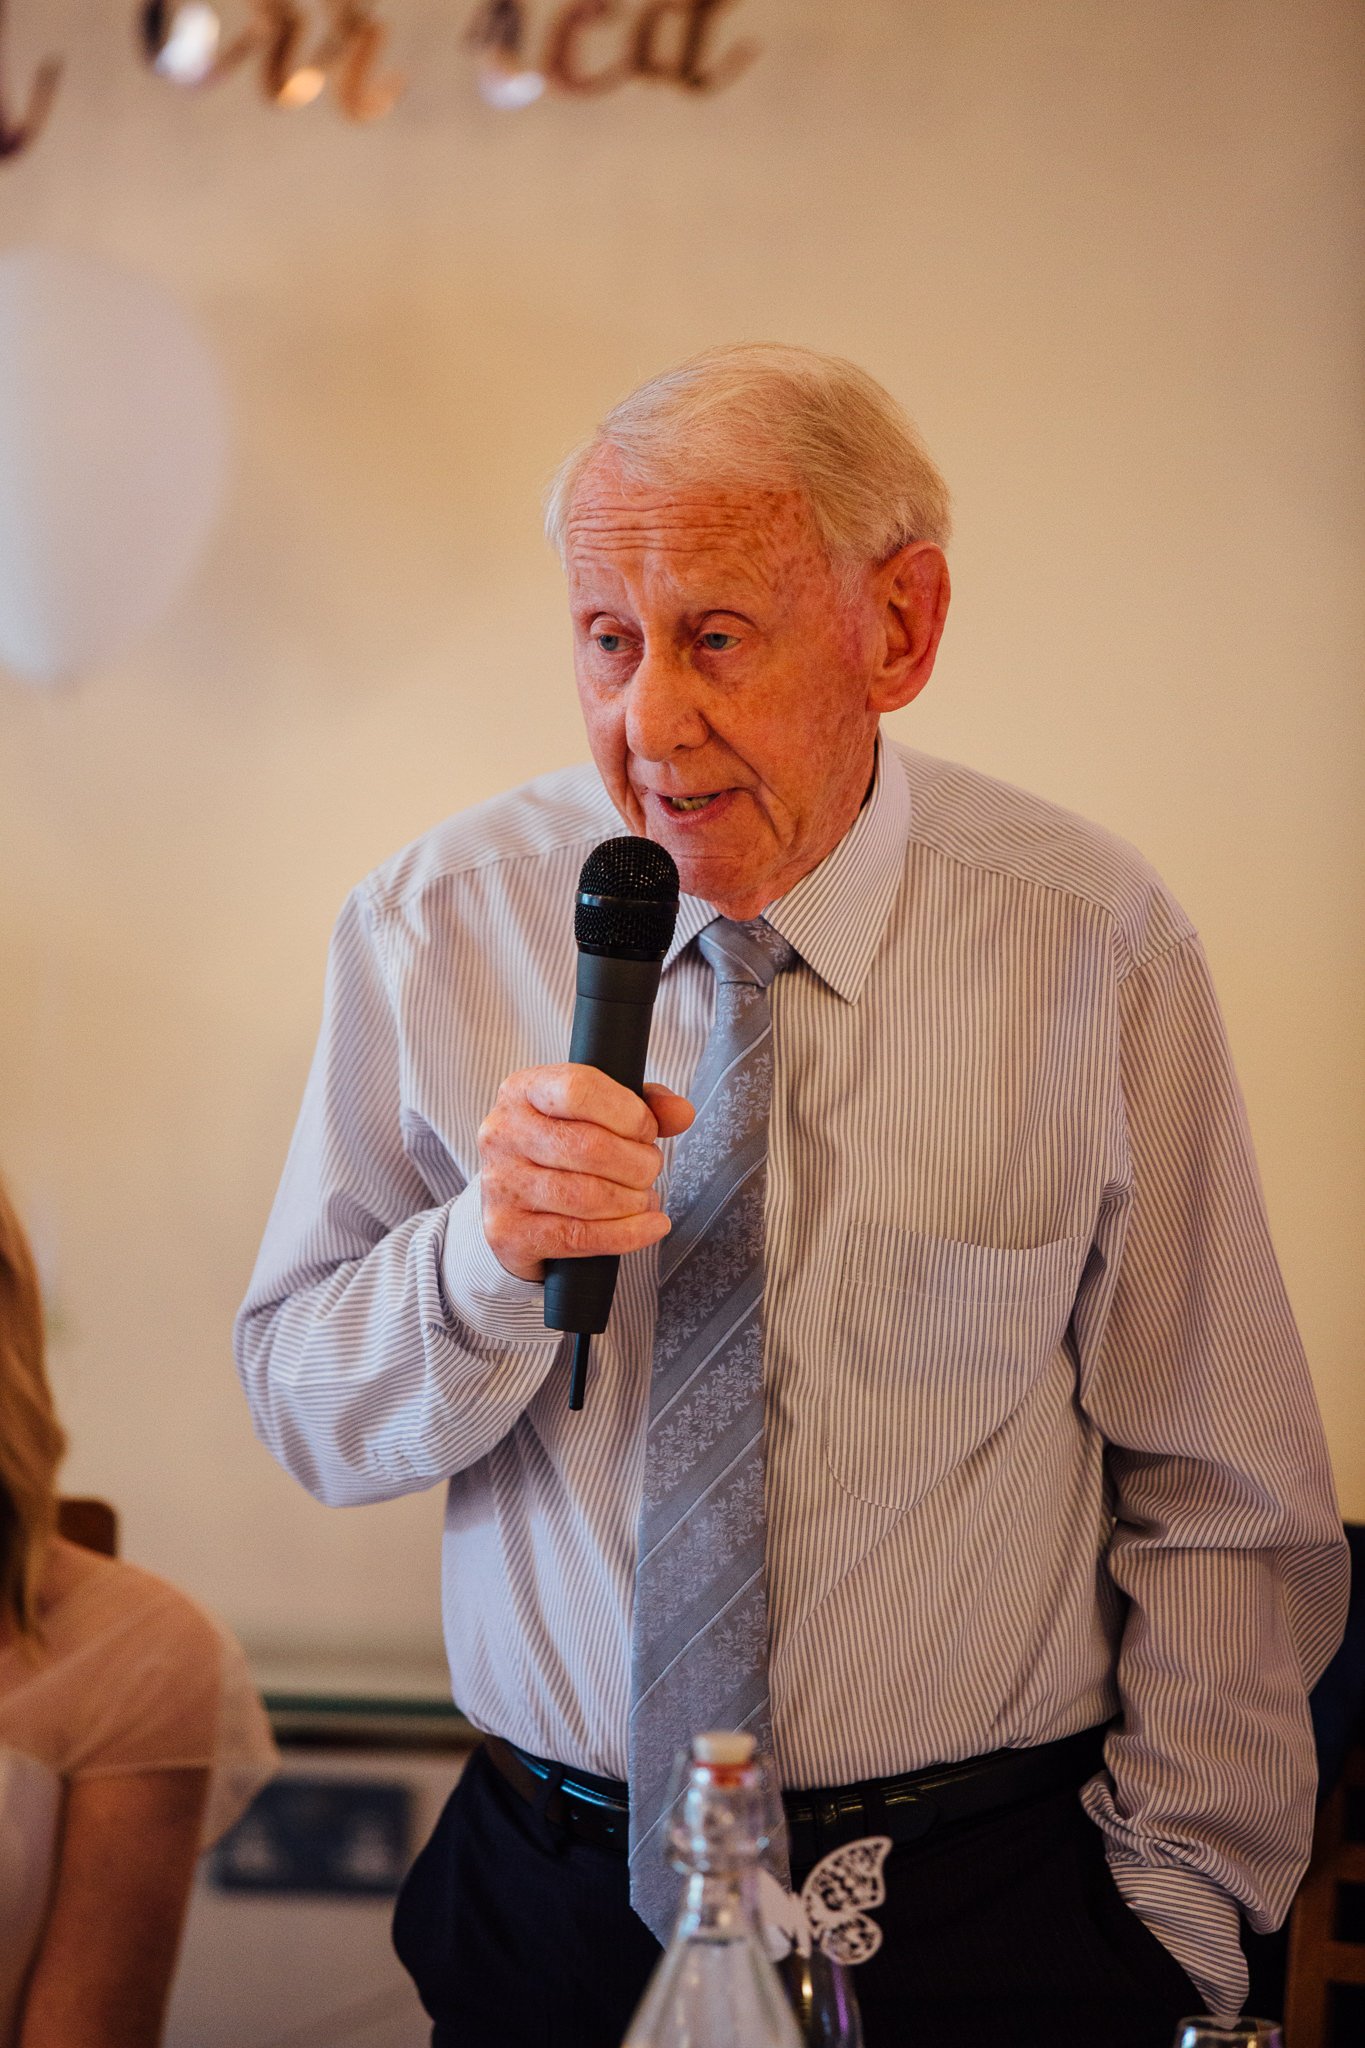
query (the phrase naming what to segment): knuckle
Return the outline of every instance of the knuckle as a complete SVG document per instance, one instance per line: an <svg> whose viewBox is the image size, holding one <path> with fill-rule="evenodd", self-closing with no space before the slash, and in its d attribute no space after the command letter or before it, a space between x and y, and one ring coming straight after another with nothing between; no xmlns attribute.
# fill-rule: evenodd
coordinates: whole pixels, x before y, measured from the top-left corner
<svg viewBox="0 0 1365 2048"><path fill-rule="evenodd" d="M569 1255L583 1255L595 1250L592 1227L581 1218L567 1217L561 1220L560 1230L564 1252Z"/></svg>
<svg viewBox="0 0 1365 2048"><path fill-rule="evenodd" d="M576 1082L581 1070L563 1062L527 1070L528 1093L533 1091L533 1098L542 1109L550 1109L554 1114L561 1115L572 1107L578 1092Z"/></svg>
<svg viewBox="0 0 1365 2048"><path fill-rule="evenodd" d="M592 1153L591 1127L576 1121L562 1121L555 1126L552 1136L552 1143L559 1162L570 1169L578 1170L588 1161Z"/></svg>
<svg viewBox="0 0 1365 2048"><path fill-rule="evenodd" d="M659 1177L663 1166L662 1155L657 1148L652 1146L642 1151L637 1149L631 1160L629 1179L629 1185L642 1191L649 1189Z"/></svg>

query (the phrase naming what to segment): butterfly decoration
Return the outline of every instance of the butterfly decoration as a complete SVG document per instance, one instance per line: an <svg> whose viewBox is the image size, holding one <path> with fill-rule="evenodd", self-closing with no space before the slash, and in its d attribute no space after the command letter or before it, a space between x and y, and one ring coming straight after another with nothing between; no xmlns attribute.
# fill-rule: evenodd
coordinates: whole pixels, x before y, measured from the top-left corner
<svg viewBox="0 0 1365 2048"><path fill-rule="evenodd" d="M768 1948L777 1960L794 1948L805 1957L816 1944L833 1960L846 1965L866 1962L882 1946L882 1930L868 1915L886 1899L882 1867L892 1844L888 1836L868 1836L840 1846L815 1865L797 1898L766 1871L760 1871L759 1906Z"/></svg>

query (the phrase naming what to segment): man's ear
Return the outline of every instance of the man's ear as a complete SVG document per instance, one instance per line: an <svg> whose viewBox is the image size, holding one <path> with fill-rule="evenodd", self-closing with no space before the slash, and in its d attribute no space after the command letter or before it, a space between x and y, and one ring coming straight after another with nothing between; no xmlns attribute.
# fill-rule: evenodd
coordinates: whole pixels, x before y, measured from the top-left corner
<svg viewBox="0 0 1365 2048"><path fill-rule="evenodd" d="M881 617L880 655L869 686L869 708L879 715L904 707L918 695L931 676L951 597L948 567L942 548L928 541L909 542L874 571L874 589Z"/></svg>

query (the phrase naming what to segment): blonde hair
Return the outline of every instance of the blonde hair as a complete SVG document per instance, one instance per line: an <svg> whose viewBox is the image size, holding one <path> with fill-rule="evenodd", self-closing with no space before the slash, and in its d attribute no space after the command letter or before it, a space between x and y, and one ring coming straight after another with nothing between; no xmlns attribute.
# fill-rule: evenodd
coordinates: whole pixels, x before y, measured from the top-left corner
<svg viewBox="0 0 1365 2048"><path fill-rule="evenodd" d="M546 494L546 532L562 556L574 494L589 462L604 448L612 450L631 479L676 486L703 482L742 488L803 491L832 562L843 570L883 561L909 541L926 540L945 546L952 531L948 489L911 422L884 387L850 361L785 344L739 344L712 348L647 381L614 406L591 437L567 455Z"/></svg>
<svg viewBox="0 0 1365 2048"><path fill-rule="evenodd" d="M23 1637L38 1637L37 1594L47 1546L57 1523L56 1472L66 1440L57 1420L45 1372L43 1313L32 1251L10 1198L0 1182L0 1621L12 1623Z"/></svg>

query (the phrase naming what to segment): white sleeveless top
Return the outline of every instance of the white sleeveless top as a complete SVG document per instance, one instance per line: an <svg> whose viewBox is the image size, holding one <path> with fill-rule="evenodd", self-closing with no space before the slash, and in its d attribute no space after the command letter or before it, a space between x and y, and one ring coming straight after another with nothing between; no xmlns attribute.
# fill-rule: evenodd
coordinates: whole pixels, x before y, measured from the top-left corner
<svg viewBox="0 0 1365 2048"><path fill-rule="evenodd" d="M211 1778L200 1847L207 1847L229 1827L276 1768L274 1745L239 1644L221 1625L168 1583L132 1565L101 1558L59 1541L53 1545L52 1598L40 1603L43 1638L36 1657L13 1639L0 1646L0 2048L9 2048L17 2029L23 1987L38 1947L55 1879L62 1799L66 1783L85 1777L163 1769L208 1768Z"/></svg>

